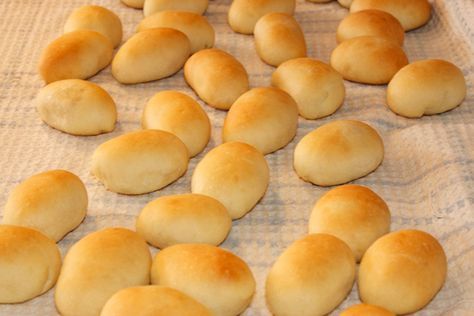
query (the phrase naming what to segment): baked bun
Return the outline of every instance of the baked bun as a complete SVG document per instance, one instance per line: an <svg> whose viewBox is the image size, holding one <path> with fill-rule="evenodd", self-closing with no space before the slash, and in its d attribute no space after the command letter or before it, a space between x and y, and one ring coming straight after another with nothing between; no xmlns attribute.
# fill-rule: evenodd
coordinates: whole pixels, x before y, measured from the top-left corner
<svg viewBox="0 0 474 316"><path fill-rule="evenodd" d="M177 136L186 146L191 157L195 156L205 148L209 141L211 130L211 126L210 121L206 113L194 99L183 93L176 91L161 91L153 96L147 103L144 109L142 117L142 127L145 129L157 129L169 132Z"/></svg>
<svg viewBox="0 0 474 316"><path fill-rule="evenodd" d="M247 72L241 63L231 55L219 49L204 49L194 54L189 58L184 67L184 76L186 81L201 99L211 106L223 110L228 110L237 98L249 89L249 81Z"/></svg>
<svg viewBox="0 0 474 316"><path fill-rule="evenodd" d="M374 9L384 11L389 13L399 20L406 32L407 31L417 28L425 24L429 21L431 13L431 6L428 0L354 0L350 8L350 12L355 12L368 9Z"/></svg>
<svg viewBox="0 0 474 316"><path fill-rule="evenodd" d="M333 0L308 0L309 2L318 3L326 3L331 1Z"/></svg>
<svg viewBox="0 0 474 316"><path fill-rule="evenodd" d="M298 112L296 103L287 93L280 89L271 87L266 87L262 88L254 88L243 94L236 100L230 109L225 119L223 127L223 142L236 141L243 142L251 145L264 154L268 154L284 147L293 139L296 133L298 122Z"/></svg>
<svg viewBox="0 0 474 316"><path fill-rule="evenodd" d="M428 304L444 284L447 272L447 260L442 247L434 237L427 233L417 230L401 230L386 235L378 239L366 252L361 262L359 272L358 281L359 295L364 303L377 305L385 308L396 314L407 314L415 312Z"/></svg>
<svg viewBox="0 0 474 316"><path fill-rule="evenodd" d="M65 79L86 79L93 76L108 65L112 59L113 50L113 46L109 39L97 32L89 30L79 30L64 34L49 44L42 53L39 64L39 71L43 80L47 83Z"/></svg>
<svg viewBox="0 0 474 316"><path fill-rule="evenodd" d="M199 162L194 171L191 185L193 193L201 194L210 196L221 202L227 209L233 220L243 216L252 209L265 193L269 183L269 169L266 161L263 155L256 149L248 144L237 142L229 142L218 146L208 152L204 158Z"/></svg>
<svg viewBox="0 0 474 316"><path fill-rule="evenodd" d="M198 14L202 15L207 10L208 4L208 0L154 0L145 0L143 10L145 16L149 16L155 13L160 11L171 10L192 12Z"/></svg>
<svg viewBox="0 0 474 316"><path fill-rule="evenodd" d="M352 13L345 17L340 23L336 32L336 37L338 42L342 42L349 39L362 36L373 36L382 37L389 40L392 40L401 46L403 45L405 33L403 27L397 19L389 13L378 10L369 9Z"/></svg>
<svg viewBox="0 0 474 316"><path fill-rule="evenodd" d="M82 181L74 174L64 170L52 170L31 176L18 185L10 194L4 209L3 220L3 224L7 224L30 227L38 230L50 238L56 241L60 240L69 232L76 228L86 216L88 204L88 197L86 189Z"/></svg>
<svg viewBox="0 0 474 316"><path fill-rule="evenodd" d="M390 109L394 112L403 116L412 118L441 113L451 110L461 104L465 97L467 91L466 82L462 72L458 67L448 61L432 59L414 62L402 68L391 80L387 88L387 102Z"/></svg>
<svg viewBox="0 0 474 316"><path fill-rule="evenodd" d="M345 88L342 76L331 67L323 62L309 58L296 58L282 63L275 71L272 76L272 85L286 91L297 103L299 114L306 119L315 119L324 117L332 114L342 105L345 95Z"/></svg>
<svg viewBox="0 0 474 316"><path fill-rule="evenodd" d="M37 230L25 227L6 225L0 225L0 303L20 303L31 299L44 293L54 286L58 277L61 266L61 258L59 250L55 242Z"/></svg>
<svg viewBox="0 0 474 316"><path fill-rule="evenodd" d="M191 47L191 54L192 54L202 49L214 47L215 33L212 26L205 17L195 13L182 11L161 11L149 16L141 21L137 28L138 32L148 29L162 27L175 29L185 34L189 39Z"/></svg>
<svg viewBox="0 0 474 316"><path fill-rule="evenodd" d="M202 243L214 245L218 245L224 241L230 231L232 223L231 218L223 204L211 197L198 194L179 194L181 195L162 196L150 202L143 208L136 221L136 231L147 240L148 243L158 248L164 248L175 244L184 243Z"/></svg>
<svg viewBox="0 0 474 316"><path fill-rule="evenodd" d="M312 234L296 241L282 253L271 268L266 281L266 301L271 312L275 315L299 316L306 315L326 315L338 306L344 299L350 291L354 282L355 274L355 260L349 247L341 240L331 235L323 234Z"/></svg>
<svg viewBox="0 0 474 316"><path fill-rule="evenodd" d="M54 128L66 133L74 135L96 135L113 131L117 118L117 112L115 102L106 91L96 84L80 79L66 79L53 82L40 89L35 101L36 107L40 117L45 123Z"/></svg>
<svg viewBox="0 0 474 316"><path fill-rule="evenodd" d="M63 266L56 286L55 297L56 306L60 314L64 316L73 316L99 315L102 308L109 298L119 290L133 286L149 284L150 278L151 256L146 242L136 233L124 228L108 228L90 234L81 239L70 248L65 257Z"/></svg>
<svg viewBox="0 0 474 316"><path fill-rule="evenodd" d="M342 184L364 176L372 172L381 164L384 154L384 149L383 142L377 131L370 126L362 122L353 120L337 120L323 125L304 136L297 145L294 152L294 167L297 174L304 180L320 186L328 186Z"/></svg>
<svg viewBox="0 0 474 316"><path fill-rule="evenodd" d="M212 314L206 307L187 295L169 287L150 285L152 286L140 286L127 288L119 291L112 296L107 302L101 311L100 316L128 316L132 315L137 316L182 316L186 315L201 316L212 316Z"/></svg>
<svg viewBox="0 0 474 316"><path fill-rule="evenodd" d="M353 252L357 262L360 261L364 253L371 244L380 237L390 231L390 212L388 207L384 200L369 188L357 185L344 185L335 188L324 194L315 204L310 217L309 224L309 233L325 233L333 235L341 239L350 247Z"/></svg>
<svg viewBox="0 0 474 316"><path fill-rule="evenodd" d="M341 316L396 316L396 315L389 311L381 307L373 305L365 304L358 304L350 307L344 310L340 315Z"/></svg>
<svg viewBox="0 0 474 316"><path fill-rule="evenodd" d="M244 311L250 303L255 290L256 284L251 271L247 265L241 258L226 250L213 246L202 244L182 244L169 247L159 252L154 259L151 271L152 284L157 284L172 287L192 297L208 308L216 316L231 316L238 315Z"/></svg>
<svg viewBox="0 0 474 316"><path fill-rule="evenodd" d="M408 64L408 60L402 48L395 42L381 37L367 36L362 36L346 40L339 44L334 50L331 55L330 62L331 66L342 75L344 79L356 82L370 84L387 84L397 72L404 66Z"/></svg>
<svg viewBox="0 0 474 316"><path fill-rule="evenodd" d="M168 132L157 130L143 130L122 135L107 141L99 146L95 151L92 158L92 174L111 191L124 194L141 194L151 192L163 188L177 179L185 173L189 159L187 148L179 138Z"/></svg>
<svg viewBox="0 0 474 316"><path fill-rule="evenodd" d="M352 4L353 0L337 0L340 5L346 8L350 8L351 4Z"/></svg>
<svg viewBox="0 0 474 316"><path fill-rule="evenodd" d="M258 1L252 0L233 0L233 1L228 12L228 23L235 32L246 34L253 34L255 25L259 19L267 13L278 12L293 15L295 10L296 2L295 0L262 0Z"/></svg>
<svg viewBox="0 0 474 316"><path fill-rule="evenodd" d="M121 2L130 7L138 9L142 9L144 5L145 0L121 0Z"/></svg>

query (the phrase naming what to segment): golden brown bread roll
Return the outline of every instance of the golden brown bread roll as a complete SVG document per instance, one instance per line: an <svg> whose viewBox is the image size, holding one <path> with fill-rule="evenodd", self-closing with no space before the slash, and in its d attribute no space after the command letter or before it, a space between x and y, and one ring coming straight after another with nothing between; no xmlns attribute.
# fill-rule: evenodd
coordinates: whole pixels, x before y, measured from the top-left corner
<svg viewBox="0 0 474 316"><path fill-rule="evenodd" d="M381 307L373 305L365 304L361 303L363 304L360 304L354 305L344 310L340 315L341 316L396 316L396 315L389 311Z"/></svg>
<svg viewBox="0 0 474 316"><path fill-rule="evenodd" d="M178 0L180 1L172 0L145 0L143 10L145 16L149 16L155 13L160 11L169 10L186 11L196 13L202 15L206 10L208 6L208 0Z"/></svg>
<svg viewBox="0 0 474 316"><path fill-rule="evenodd" d="M128 6L133 8L142 9L144 5L145 0L121 0L121 2Z"/></svg>

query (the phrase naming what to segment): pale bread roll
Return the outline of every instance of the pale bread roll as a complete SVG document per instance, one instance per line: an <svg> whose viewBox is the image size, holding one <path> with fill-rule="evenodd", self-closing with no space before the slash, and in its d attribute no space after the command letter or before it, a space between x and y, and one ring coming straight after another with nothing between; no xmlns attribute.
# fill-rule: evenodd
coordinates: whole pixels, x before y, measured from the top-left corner
<svg viewBox="0 0 474 316"><path fill-rule="evenodd" d="M212 314L206 307L187 295L177 290L168 287L151 285L149 286L144 286L130 287L119 291L112 296L107 302L101 311L100 316L183 316L187 315L198 316L212 316Z"/></svg>
<svg viewBox="0 0 474 316"><path fill-rule="evenodd" d="M201 99L211 106L223 110L228 110L237 98L249 89L249 80L247 72L242 64L233 56L219 49L204 49L194 54L189 58L184 67L184 75L186 81Z"/></svg>
<svg viewBox="0 0 474 316"><path fill-rule="evenodd" d="M169 247L159 252L154 259L151 271L152 284L164 285L174 288L192 297L208 308L216 316L231 316L238 315L244 311L250 303L255 290L256 284L252 272L243 260L229 251L213 246L202 244L181 244Z"/></svg>
<svg viewBox="0 0 474 316"><path fill-rule="evenodd" d="M214 47L215 32L212 26L205 17L195 13L182 11L162 11L152 14L141 21L137 28L137 32L139 32L147 29L160 27L171 28L178 30L185 34L189 39L191 47L191 54L192 54L202 49Z"/></svg>
<svg viewBox="0 0 474 316"><path fill-rule="evenodd" d="M377 240L366 252L360 265L358 280L359 295L364 303L381 306L396 314L407 314L415 312L428 304L444 284L447 272L447 260L443 248L435 238L426 232L415 230L401 230L386 235Z"/></svg>
<svg viewBox="0 0 474 316"><path fill-rule="evenodd" d="M216 199L222 203L227 209L233 220L243 216L252 209L265 193L269 183L269 170L268 165L262 153L250 145L238 142L229 142L218 146L208 152L195 168L192 178L192 193L207 195Z"/></svg>
<svg viewBox="0 0 474 316"><path fill-rule="evenodd" d="M446 112L460 105L466 96L467 91L466 82L463 73L458 67L451 63L443 60L432 59L414 62L402 68L391 80L387 88L387 104L392 111L400 115L413 118Z"/></svg>
<svg viewBox="0 0 474 316"><path fill-rule="evenodd" d="M309 58L296 58L282 63L275 71L272 75L272 85L286 91L297 103L299 114L306 119L317 119L333 114L342 104L345 97L345 88L342 76L331 67L323 62Z"/></svg>
<svg viewBox="0 0 474 316"><path fill-rule="evenodd" d="M96 135L113 131L117 118L117 112L115 102L106 91L96 84L80 79L66 79L53 82L42 88L40 90L35 100L36 107L41 119L50 126L63 132L74 135Z"/></svg>
<svg viewBox="0 0 474 316"><path fill-rule="evenodd" d="M362 122L353 120L337 120L323 125L304 136L297 145L294 152L294 167L297 174L304 180L320 186L328 186L342 184L364 176L372 172L381 164L384 154L384 149L383 142L377 131L370 126Z"/></svg>
<svg viewBox="0 0 474 316"><path fill-rule="evenodd" d="M7 224L30 227L38 230L50 238L56 241L60 240L69 232L75 229L82 221L86 216L88 205L88 197L86 189L81 179L72 173L64 170L52 170L31 176L18 185L14 189L10 194L4 209L3 218L3 224Z"/></svg>
<svg viewBox="0 0 474 316"><path fill-rule="evenodd" d="M253 34L255 25L259 19L267 13L276 12L286 13L291 15L295 12L296 0L261 0L257 1L253 0L233 0L233 1L228 12L228 23L235 32L246 34Z"/></svg>
<svg viewBox="0 0 474 316"><path fill-rule="evenodd" d="M42 78L46 83L50 83L54 81L66 79L86 79L94 75L107 66L112 61L113 46L109 39L97 32L89 30L80 30L64 34L52 42L44 49L40 58L39 67L39 71Z"/></svg>
<svg viewBox="0 0 474 316"><path fill-rule="evenodd" d="M138 9L142 9L144 5L145 0L121 0L121 2L130 7Z"/></svg>
<svg viewBox="0 0 474 316"><path fill-rule="evenodd" d="M357 185L344 185L335 188L324 194L315 204L312 210L309 222L309 233L325 233L333 235L339 238L347 244L353 252L357 262L360 261L364 253L373 242L383 235L390 231L390 211L384 200L369 188Z"/></svg>
<svg viewBox="0 0 474 316"><path fill-rule="evenodd" d="M343 241L331 235L323 234L312 234L296 241L287 248L279 257L271 268L266 280L266 301L271 312L275 315L297 316L326 315L338 306L351 290L355 277L355 261L351 250Z"/></svg>
<svg viewBox="0 0 474 316"><path fill-rule="evenodd" d="M254 88L243 94L236 100L230 109L225 119L223 127L223 142L237 141L250 144L264 154L268 154L284 147L293 139L296 133L298 122L298 110L295 102L290 95L280 89L271 87L265 87L263 88Z"/></svg>
<svg viewBox="0 0 474 316"><path fill-rule="evenodd" d="M87 235L72 246L66 254L59 278L55 289L55 301L57 309L62 316L76 316L99 315L102 308L110 297L119 290L133 286L149 284L150 278L151 256L146 242L136 233L124 228L108 228Z"/></svg>
<svg viewBox="0 0 474 316"><path fill-rule="evenodd" d="M160 11L171 10L192 12L198 14L202 15L207 10L208 4L208 0L145 0L143 10L145 16L149 16L155 13Z"/></svg>
<svg viewBox="0 0 474 316"><path fill-rule="evenodd" d="M336 33L336 38L339 43L352 38L363 36L373 36L382 37L386 39L395 41L398 45L402 46L404 41L405 32L402 25L400 23L394 16L389 13L378 10L370 9L352 13L345 17L338 26Z"/></svg>
<svg viewBox="0 0 474 316"><path fill-rule="evenodd" d="M284 13L268 13L259 19L255 26L254 32L256 49L259 56L264 62L270 65L277 66L286 61L295 58L306 56L306 43L303 32L299 24L290 14Z"/></svg>
<svg viewBox="0 0 474 316"><path fill-rule="evenodd" d="M187 148L179 138L168 132L157 130L144 130L125 134L107 141L99 146L95 151L92 158L92 174L111 191L124 194L141 194L151 192L163 188L177 179L185 173L189 159Z"/></svg>
<svg viewBox="0 0 474 316"><path fill-rule="evenodd" d="M20 303L31 299L44 293L54 286L58 277L61 266L61 256L58 248L55 242L37 230L25 227L6 225L0 225L0 304L11 303Z"/></svg>
<svg viewBox="0 0 474 316"><path fill-rule="evenodd" d="M340 5L346 8L350 8L351 4L352 4L353 0L337 0Z"/></svg>
<svg viewBox="0 0 474 316"><path fill-rule="evenodd" d="M428 0L354 0L350 8L350 12L355 12L368 9L374 9L388 12L398 19L406 31L408 31L419 27L425 24L429 21L431 14L431 6Z"/></svg>
<svg viewBox="0 0 474 316"><path fill-rule="evenodd" d="M121 42L122 38L122 24L118 16L113 12L104 7L93 5L86 5L75 10L71 13L66 21L64 28L64 32L66 33L78 30L90 30L98 32L108 38L116 48Z"/></svg>
<svg viewBox="0 0 474 316"><path fill-rule="evenodd" d="M373 305L365 304L361 303L363 304L360 304L354 305L344 310L340 315L341 316L396 316L396 315L389 311L381 307Z"/></svg>
<svg viewBox="0 0 474 316"><path fill-rule="evenodd" d="M162 196L150 202L143 208L138 217L136 223L136 231L152 245L158 248L164 248L175 244L184 243L203 243L213 245L218 245L223 242L229 233L232 225L232 220L224 205L212 197L198 194L179 194L181 195Z"/></svg>
<svg viewBox="0 0 474 316"><path fill-rule="evenodd" d="M397 72L404 66L408 64L408 60L402 48L396 43L390 40L384 38L371 36L362 36L346 40L339 44L333 51L330 58L330 63L332 67L342 75L344 79L356 82L370 84L387 84Z"/></svg>

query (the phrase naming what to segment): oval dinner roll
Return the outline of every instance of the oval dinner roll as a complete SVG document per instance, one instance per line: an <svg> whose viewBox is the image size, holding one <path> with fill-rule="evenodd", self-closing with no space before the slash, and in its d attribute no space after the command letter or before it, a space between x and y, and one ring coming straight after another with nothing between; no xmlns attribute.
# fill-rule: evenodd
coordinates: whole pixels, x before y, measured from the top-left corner
<svg viewBox="0 0 474 316"><path fill-rule="evenodd" d="M296 133L298 122L298 111L296 103L287 93L280 89L271 87L266 87L262 88L255 88L241 95L234 103L230 109L225 119L223 127L223 142L236 141L243 142L251 145L264 154L268 154L286 146L294 137Z"/></svg>
<svg viewBox="0 0 474 316"><path fill-rule="evenodd" d="M233 316L238 315L244 311L250 303L256 287L255 280L248 266L241 258L226 250L213 246L202 244L181 244L169 247L159 252L154 259L151 271L152 284L157 284L172 287L192 297L210 309L214 316Z"/></svg>
<svg viewBox="0 0 474 316"><path fill-rule="evenodd" d="M136 233L124 228L108 228L87 235L72 246L66 255L56 287L55 296L56 307L61 315L66 316L72 315L76 316L99 315L102 308L109 298L119 290L133 286L149 284L150 278L151 256L146 242Z"/></svg>
<svg viewBox="0 0 474 316"><path fill-rule="evenodd" d="M389 311L381 307L373 305L365 304L358 304L350 307L344 310L340 315L341 316L396 316L396 315Z"/></svg>
<svg viewBox="0 0 474 316"><path fill-rule="evenodd" d="M303 32L297 21L291 15L284 13L269 13L259 19L255 26L254 32L256 49L259 56L263 61L270 65L277 66L290 59L306 56L306 44Z"/></svg>
<svg viewBox="0 0 474 316"><path fill-rule="evenodd" d="M275 12L286 13L291 15L294 13L296 2L295 0L261 0L257 1L253 0L233 0L228 13L228 23L235 32L246 34L253 34L255 25L261 17L268 13Z"/></svg>
<svg viewBox="0 0 474 316"><path fill-rule="evenodd" d="M232 223L231 218L226 209L220 202L211 197L198 194L183 194L179 195L163 196L148 203L143 209L137 218L136 227L136 231L142 236L152 245L159 248L164 248L175 244L184 243L202 243L214 245L219 245L227 236L230 231Z"/></svg>
<svg viewBox="0 0 474 316"><path fill-rule="evenodd" d="M192 12L198 14L202 15L206 10L208 6L208 0L178 0L180 1L172 0L145 0L143 11L145 16L149 16L159 11L171 10Z"/></svg>
<svg viewBox="0 0 474 316"><path fill-rule="evenodd" d="M80 79L66 79L53 82L40 89L35 101L37 109L41 119L50 126L63 132L75 135L97 135L103 133L110 132L114 130L117 117L117 112L115 102L106 91L96 84Z"/></svg>
<svg viewBox="0 0 474 316"><path fill-rule="evenodd" d="M133 8L142 9L144 5L145 0L121 0L121 2L128 6Z"/></svg>
<svg viewBox="0 0 474 316"><path fill-rule="evenodd" d="M113 46L110 40L101 34L97 32L89 30L80 30L64 34L49 44L42 53L39 64L39 71L42 78L46 83L66 79L86 79L94 75L107 66L112 59L113 50Z"/></svg>
<svg viewBox="0 0 474 316"><path fill-rule="evenodd" d="M323 125L304 136L296 146L294 154L294 167L297 174L304 180L317 185L328 186L340 184L348 182L364 176L372 172L381 164L384 154L384 149L383 142L377 131L370 126L362 122L353 120L337 120Z"/></svg>
<svg viewBox="0 0 474 316"><path fill-rule="evenodd" d="M393 77L388 86L387 91L387 102L390 109L397 114L407 117L420 117L423 115L429 115L441 113L448 111L458 106L465 98L467 89L465 79L461 70L456 66L448 61L432 59L414 62L404 67Z"/></svg>
<svg viewBox="0 0 474 316"><path fill-rule="evenodd" d="M399 20L406 31L417 28L425 24L429 21L431 13L431 6L427 0L354 0L350 8L350 12L355 12L368 9L374 9L384 11L389 13Z"/></svg>
<svg viewBox="0 0 474 316"><path fill-rule="evenodd" d="M402 26L398 20L390 14L386 12L378 10L364 10L347 15L340 23L336 32L337 41L342 42L349 39L362 36L373 36L382 37L386 39L395 41L398 45L402 46L404 41L405 32Z"/></svg>
<svg viewBox="0 0 474 316"><path fill-rule="evenodd" d="M141 21L137 28L137 32L152 28L162 27L175 29L180 31L188 37L191 47L191 53L194 53L202 49L214 47L215 33L212 26L205 17L195 13L182 11L162 11L153 14Z"/></svg>
<svg viewBox="0 0 474 316"><path fill-rule="evenodd" d="M125 134L112 139L100 145L95 151L92 158L92 174L104 184L106 188L114 192L126 194L141 194L151 192L164 187L177 179L185 173L189 160L187 148L179 138L168 132L156 130L144 130Z"/></svg>
<svg viewBox="0 0 474 316"><path fill-rule="evenodd" d="M249 89L249 80L247 72L242 64L235 58L231 55L219 49L205 49L196 53L189 58L184 67L184 75L186 81L201 99L211 106L223 110L228 110L237 98Z"/></svg>
<svg viewBox="0 0 474 316"><path fill-rule="evenodd" d="M355 260L349 247L341 240L331 235L323 234L312 234L296 241L283 252L271 268L266 281L266 301L271 312L275 315L297 316L326 315L338 306L344 299L352 288L355 276Z"/></svg>
<svg viewBox="0 0 474 316"><path fill-rule="evenodd" d="M208 195L220 201L227 209L233 220L243 216L252 209L265 193L269 183L269 170L268 165L263 155L256 149L250 145L238 142L229 142L218 146L208 152L204 158L199 162L194 171L191 185L193 193Z"/></svg>
<svg viewBox="0 0 474 316"><path fill-rule="evenodd" d="M187 295L177 290L168 287L151 285L153 286L140 286L127 288L119 291L110 298L102 309L100 316L128 316L132 315L137 316L182 316L186 315L201 316L212 316L212 314L206 307Z"/></svg>
<svg viewBox="0 0 474 316"><path fill-rule="evenodd" d="M360 265L358 280L359 295L364 303L381 306L396 314L407 314L412 313L424 307L436 294L444 284L447 272L447 260L442 247L434 237L427 233L416 230L402 230L385 235L377 240L366 252Z"/></svg>
<svg viewBox="0 0 474 316"><path fill-rule="evenodd" d="M332 53L330 59L331 66L342 75L344 79L360 83L375 84L387 84L397 72L404 66L408 64L408 60L402 48L396 43L391 40L379 37L369 36L363 36L347 40L339 44Z"/></svg>
<svg viewBox="0 0 474 316"><path fill-rule="evenodd" d="M353 0L337 0L340 5L346 8L350 8L351 4L352 4Z"/></svg>
<svg viewBox="0 0 474 316"><path fill-rule="evenodd" d="M282 63L275 71L272 76L272 85L286 91L297 103L299 114L306 119L315 119L324 117L332 114L342 105L345 95L345 88L342 76L331 67L323 62L309 58L296 58Z"/></svg>
<svg viewBox="0 0 474 316"><path fill-rule="evenodd" d="M16 187L11 193L5 206L3 219L3 223L6 224L25 226L37 229L55 241L59 241L69 232L76 228L86 216L88 204L88 198L86 189L82 181L74 174L64 170L52 170L31 176Z"/></svg>
<svg viewBox="0 0 474 316"><path fill-rule="evenodd" d="M360 261L364 253L371 244L380 237L390 231L390 211L385 201L374 192L368 188L357 185L344 185L335 188L324 194L316 203L312 211L309 222L309 233L325 233L333 235L341 239L350 247L353 252L357 262Z"/></svg>
<svg viewBox="0 0 474 316"><path fill-rule="evenodd" d="M122 38L122 25L118 16L111 11L103 7L94 5L87 5L79 8L73 11L66 21L64 28L64 33L80 30L90 30L98 32L108 38L116 48L121 42Z"/></svg>
<svg viewBox="0 0 474 316"><path fill-rule="evenodd" d="M11 303L20 303L31 299L44 293L54 286L58 277L61 266L61 258L59 250L54 241L36 230L25 227L6 225L0 225L0 304Z"/></svg>

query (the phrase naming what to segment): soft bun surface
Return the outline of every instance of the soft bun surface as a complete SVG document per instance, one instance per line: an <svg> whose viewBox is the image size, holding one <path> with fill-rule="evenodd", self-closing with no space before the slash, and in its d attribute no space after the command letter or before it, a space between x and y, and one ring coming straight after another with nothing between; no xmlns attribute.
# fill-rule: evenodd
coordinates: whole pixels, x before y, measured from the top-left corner
<svg viewBox="0 0 474 316"><path fill-rule="evenodd" d="M207 9L209 1L207 0L153 0L145 0L143 11L146 17L160 11L170 10L183 11L190 12L202 15Z"/></svg>
<svg viewBox="0 0 474 316"><path fill-rule="evenodd" d="M365 304L361 303L363 304L360 304L354 305L344 310L340 315L341 316L395 316L395 314L381 307L373 305Z"/></svg>

